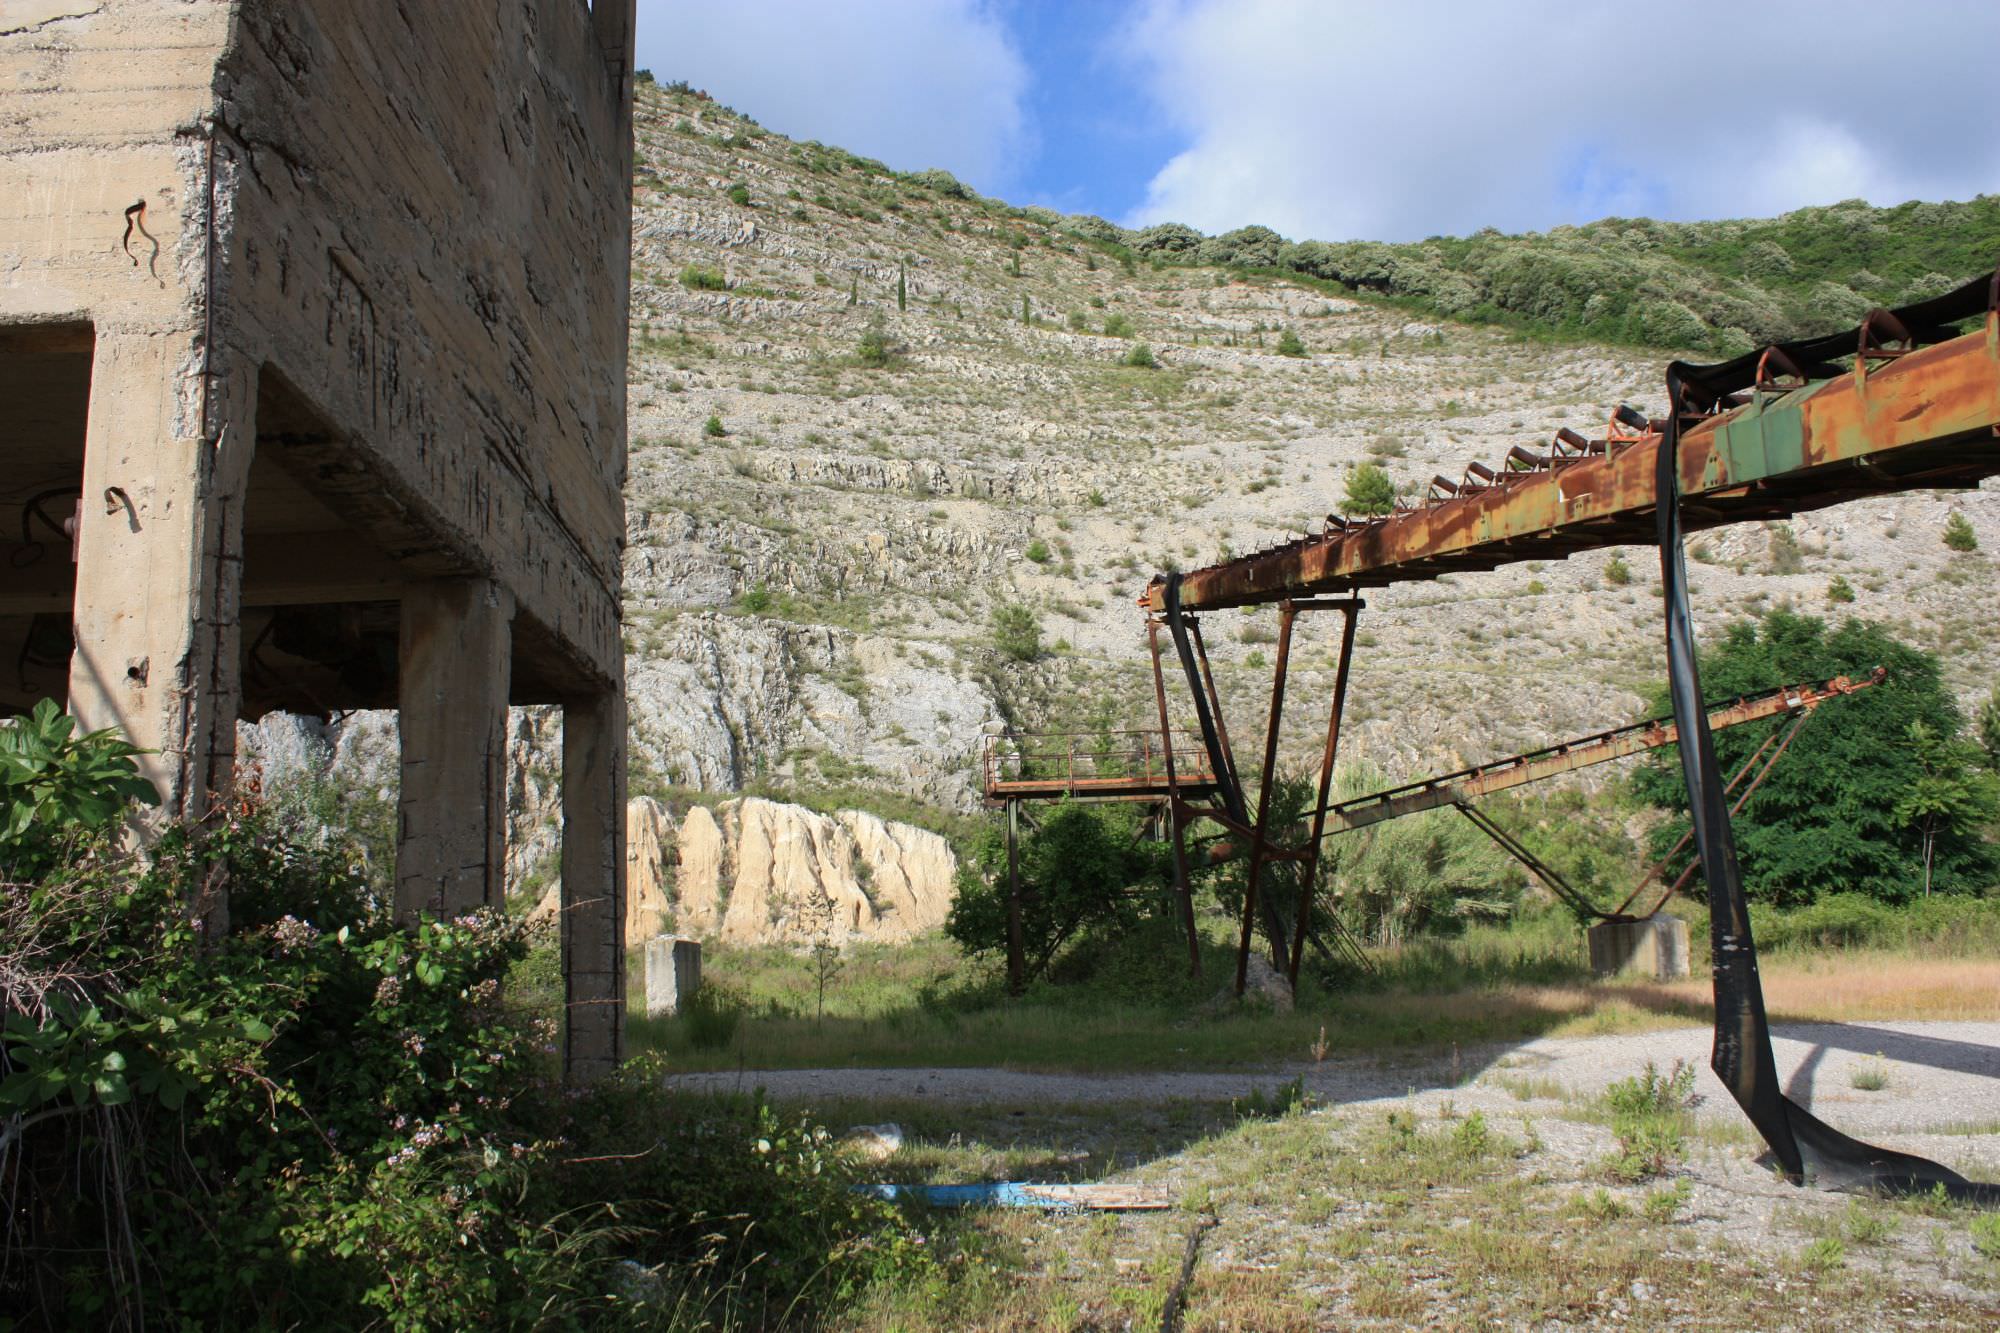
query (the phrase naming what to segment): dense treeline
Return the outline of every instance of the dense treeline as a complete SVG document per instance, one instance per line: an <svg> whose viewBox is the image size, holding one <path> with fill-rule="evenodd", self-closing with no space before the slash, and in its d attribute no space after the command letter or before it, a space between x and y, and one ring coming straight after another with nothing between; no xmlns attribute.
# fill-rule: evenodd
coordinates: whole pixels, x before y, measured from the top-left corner
<svg viewBox="0 0 2000 1333"><path fill-rule="evenodd" d="M2000 255L2000 195L1963 202L1912 202L1880 209L1858 200L1798 210L1773 219L1683 223L1617 218L1518 236L1487 229L1467 237L1436 237L1413 243L1291 241L1257 225L1210 237L1176 223L1129 231L1095 218L1069 219L1072 230L1101 243L1123 246L1148 259L1294 273L1409 301L1416 306L1454 319L1515 324L1564 336L1730 355L1755 346L1854 324L1873 306L1891 306L1940 293L1991 267Z"/></svg>

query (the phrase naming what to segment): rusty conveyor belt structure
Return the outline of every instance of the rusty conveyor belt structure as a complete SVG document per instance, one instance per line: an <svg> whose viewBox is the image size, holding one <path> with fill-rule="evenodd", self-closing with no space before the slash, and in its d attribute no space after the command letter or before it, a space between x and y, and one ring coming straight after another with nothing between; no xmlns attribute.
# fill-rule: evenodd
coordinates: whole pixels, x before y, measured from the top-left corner
<svg viewBox="0 0 2000 1333"><path fill-rule="evenodd" d="M1919 489L1966 488L2000 471L2000 354L1991 308L1983 329L1924 346L1938 328L1880 310L1846 339L1854 368L1834 375L1821 356L1806 363L1782 348L1765 349L1749 394L1718 393L1682 429L1677 466L1686 529L1779 518L1863 497ZM1598 440L1560 429L1541 449L1518 445L1494 466L1474 462L1455 480L1438 476L1422 501L1383 518L1347 519L1330 514L1323 532L1184 574L1178 581L1178 609L1193 613L1340 593L1625 544L1650 543L1658 495L1654 476L1665 422L1623 406ZM1144 600L1156 615L1167 612L1170 579L1156 578Z"/></svg>
<svg viewBox="0 0 2000 1333"><path fill-rule="evenodd" d="M1967 489L2000 472L2000 268L1933 299L1869 314L1855 329L1763 348L1719 365L1669 364L1665 416L1620 406L1598 439L1562 428L1537 446L1517 445L1502 459L1433 478L1424 496L1381 517L1328 516L1321 531L1205 568L1155 577L1139 600L1147 619L1169 791L1176 768L1160 631L1171 637L1216 793L1208 802L1171 797L1173 821L1212 820L1249 844L1235 988L1244 989L1254 926L1261 917L1274 964L1297 985L1329 802L1363 590L1627 544L1658 544L1666 597L1669 682L1686 743L1680 746L1716 940L1717 1045L1713 1065L1795 1180L1814 1169L1864 1188L1921 1188L1932 1182L1982 1200L2000 1196L1929 1162L1861 1144L1816 1121L1778 1090L1733 845L1695 666L1680 545L1684 531L1788 516L1860 498L1924 489ZM1268 824L1295 623L1313 611L1342 616L1334 686L1309 835L1297 845L1279 846ZM1255 813L1241 779L1199 625L1202 612L1275 604L1281 614ZM1299 863L1304 894L1290 922L1260 887L1266 865Z"/></svg>

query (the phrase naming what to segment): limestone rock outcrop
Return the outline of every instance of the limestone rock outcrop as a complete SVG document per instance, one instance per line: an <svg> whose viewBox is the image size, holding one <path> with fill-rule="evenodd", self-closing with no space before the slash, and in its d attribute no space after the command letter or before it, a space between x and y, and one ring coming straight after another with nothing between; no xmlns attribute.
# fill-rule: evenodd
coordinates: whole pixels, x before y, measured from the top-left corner
<svg viewBox="0 0 2000 1333"><path fill-rule="evenodd" d="M672 927L680 935L716 937L728 943L805 945L824 938L838 944L855 940L902 941L941 926L950 907L957 866L948 842L934 833L853 810L827 815L757 797L726 802L713 812L700 807L690 810L675 836L678 854Z"/></svg>
<svg viewBox="0 0 2000 1333"><path fill-rule="evenodd" d="M625 937L629 946L664 933L671 923L667 858L665 849L671 838L671 826L666 812L656 800L642 795L627 801L627 877Z"/></svg>

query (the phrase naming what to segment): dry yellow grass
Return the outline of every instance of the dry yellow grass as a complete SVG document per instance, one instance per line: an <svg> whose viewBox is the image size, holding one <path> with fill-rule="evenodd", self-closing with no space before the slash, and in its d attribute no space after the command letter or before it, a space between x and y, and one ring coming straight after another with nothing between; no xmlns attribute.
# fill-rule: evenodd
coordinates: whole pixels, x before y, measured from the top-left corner
<svg viewBox="0 0 2000 1333"><path fill-rule="evenodd" d="M1773 959L1761 967L1767 1009L1773 1022L1917 1020L2000 1020L2000 959L1928 960L1900 954L1857 953ZM1517 1025L1555 1035L1592 1035L1708 1023L1712 1015L1711 982L1706 975L1675 983L1615 982L1484 987L1445 995L1389 995L1356 997L1351 1007L1384 1019L1406 1017L1417 1008L1441 1027L1461 1027L1471 1034Z"/></svg>

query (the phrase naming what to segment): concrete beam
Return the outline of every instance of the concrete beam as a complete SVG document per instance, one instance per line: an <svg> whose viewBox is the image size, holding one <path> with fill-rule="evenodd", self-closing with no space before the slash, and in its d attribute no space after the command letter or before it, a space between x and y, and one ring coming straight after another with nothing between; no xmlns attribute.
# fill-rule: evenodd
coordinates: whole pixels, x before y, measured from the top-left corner
<svg viewBox="0 0 2000 1333"><path fill-rule="evenodd" d="M410 584L404 591L401 609L399 723L401 753L400 822L396 864L396 907L399 917L411 921L424 912L444 920L487 906L500 907L504 893L506 724L511 654L512 595L488 580L458 579Z"/></svg>
<svg viewBox="0 0 2000 1333"><path fill-rule="evenodd" d="M394 562L368 550L352 534L341 532L252 534L244 538L241 606L249 608L399 600L406 575ZM75 569L61 540L51 537L38 559L27 561L28 549L18 542L0 541L0 567L9 571L8 583L0 591L0 616L69 612L75 593Z"/></svg>
<svg viewBox="0 0 2000 1333"><path fill-rule="evenodd" d="M625 993L625 707L621 690L564 705L563 830L561 846L561 928L565 997L564 1070L570 1082L586 1082L614 1071L622 1060Z"/></svg>

